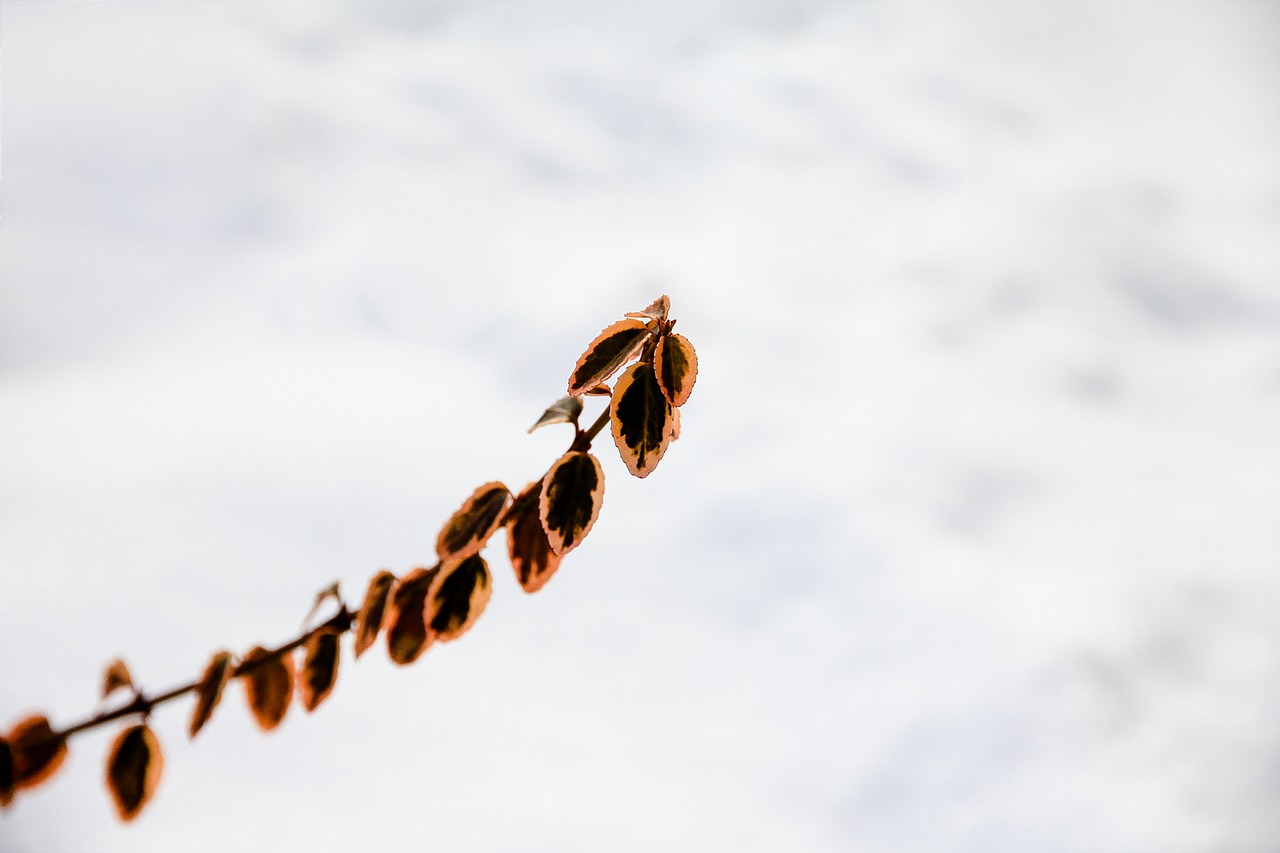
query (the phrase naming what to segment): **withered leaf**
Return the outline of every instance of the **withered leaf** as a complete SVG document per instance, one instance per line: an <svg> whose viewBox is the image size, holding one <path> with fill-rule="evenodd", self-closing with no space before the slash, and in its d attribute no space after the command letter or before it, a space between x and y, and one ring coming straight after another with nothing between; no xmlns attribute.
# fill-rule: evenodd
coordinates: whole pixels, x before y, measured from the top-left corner
<svg viewBox="0 0 1280 853"><path fill-rule="evenodd" d="M106 782L119 818L127 822L137 816L155 792L163 767L163 757L158 740L150 728L142 723L125 729L114 740L107 761Z"/></svg>
<svg viewBox="0 0 1280 853"><path fill-rule="evenodd" d="M209 719L221 698L222 692L233 671L232 666L233 658L229 652L221 651L213 655L200 679L200 685L197 691L197 699L189 724L189 737L194 738Z"/></svg>
<svg viewBox="0 0 1280 853"><path fill-rule="evenodd" d="M432 582L441 569L438 565L429 569L417 568L403 577L393 591L386 619L388 652L392 661L399 665L406 665L413 662L423 653L433 640L427 629L424 610L426 597Z"/></svg>
<svg viewBox="0 0 1280 853"><path fill-rule="evenodd" d="M673 408L664 395L656 377L652 364L643 361L628 368L618 380L611 403L611 431L623 461L634 476L643 478L652 472L664 454L672 437Z"/></svg>
<svg viewBox="0 0 1280 853"><path fill-rule="evenodd" d="M581 543L598 517L602 504L604 488L604 473L599 461L589 453L570 451L562 456L547 473L539 500L539 517L553 552L562 556Z"/></svg>
<svg viewBox="0 0 1280 853"><path fill-rule="evenodd" d="M505 515L503 523L507 526L508 554L518 581L524 590L529 593L535 592L543 586L557 570L562 557L553 551L540 517L539 506L544 480L538 480L528 485L515 500Z"/></svg>
<svg viewBox="0 0 1280 853"><path fill-rule="evenodd" d="M126 665L121 659L117 658L110 663L104 673L101 698L106 699L111 693L120 688L133 688L133 683L131 675Z"/></svg>
<svg viewBox="0 0 1280 853"><path fill-rule="evenodd" d="M583 409L583 403L579 397L567 396L557 401L547 408L535 424L528 429L529 434L544 426L559 423L576 423ZM594 389L584 392L590 394Z"/></svg>
<svg viewBox="0 0 1280 853"><path fill-rule="evenodd" d="M33 788L48 779L59 769L67 754L66 739L55 735L46 717L42 715L31 715L18 723L3 737L8 743L12 756L14 787L19 790Z"/></svg>
<svg viewBox="0 0 1280 853"><path fill-rule="evenodd" d="M308 712L314 711L330 694L336 682L340 657L339 635L335 630L325 628L317 631L310 636L305 645L304 663L300 675L299 687L303 705Z"/></svg>
<svg viewBox="0 0 1280 853"><path fill-rule="evenodd" d="M631 318L636 318L666 321L670 308L670 301L668 295L662 295L656 300L644 309L637 312L627 312L625 316Z"/></svg>
<svg viewBox="0 0 1280 853"><path fill-rule="evenodd" d="M7 740L0 738L0 808L7 807L11 802L16 789L16 782L12 751Z"/></svg>
<svg viewBox="0 0 1280 853"><path fill-rule="evenodd" d="M662 337L657 346L654 358L655 373L665 396L672 405L678 407L686 402L692 390L697 375L698 365L696 354L690 342L683 335L673 334Z"/></svg>
<svg viewBox="0 0 1280 853"><path fill-rule="evenodd" d="M356 659L376 641L383 622L390 592L395 582L395 576L391 571L381 570L373 577L368 586L362 607L356 618L356 635L354 652Z"/></svg>
<svg viewBox="0 0 1280 853"><path fill-rule="evenodd" d="M273 730L283 719L290 705L293 694L295 678L293 655L289 653L272 657L272 653L260 646L256 646L244 656L240 669L243 673L240 679L244 686L247 703L259 728L264 732Z"/></svg>
<svg viewBox="0 0 1280 853"><path fill-rule="evenodd" d="M576 397L609 378L640 351L649 335L649 329L640 319L628 318L614 323L604 329L589 345L577 362L568 383L568 395Z"/></svg>
<svg viewBox="0 0 1280 853"><path fill-rule="evenodd" d="M466 632L481 615L491 596L491 579L486 562L477 554L464 559L444 564L433 581L427 595L425 606L425 617L428 629L434 637L444 641L454 640Z"/></svg>
<svg viewBox="0 0 1280 853"><path fill-rule="evenodd" d="M437 554L441 562L460 559L479 552L497 528L499 518L510 498L510 492L502 483L494 481L478 487L467 500L452 516L439 533L436 545Z"/></svg>

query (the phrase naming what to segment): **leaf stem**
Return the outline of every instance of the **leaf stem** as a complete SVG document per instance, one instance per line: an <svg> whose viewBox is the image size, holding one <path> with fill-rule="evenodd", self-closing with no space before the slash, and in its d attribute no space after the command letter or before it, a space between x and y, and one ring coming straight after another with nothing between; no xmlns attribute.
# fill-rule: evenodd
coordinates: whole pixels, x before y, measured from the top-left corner
<svg viewBox="0 0 1280 853"><path fill-rule="evenodd" d="M155 697L148 697L138 692L132 701L118 708L103 712L53 733L47 740L65 740L75 735L134 714L149 714L153 708L198 690L202 682L196 680L171 689ZM302 646L315 634L325 631L348 632L352 627L356 617L344 604L334 616L286 643L251 661L239 663L230 678L238 678L271 661L282 657Z"/></svg>

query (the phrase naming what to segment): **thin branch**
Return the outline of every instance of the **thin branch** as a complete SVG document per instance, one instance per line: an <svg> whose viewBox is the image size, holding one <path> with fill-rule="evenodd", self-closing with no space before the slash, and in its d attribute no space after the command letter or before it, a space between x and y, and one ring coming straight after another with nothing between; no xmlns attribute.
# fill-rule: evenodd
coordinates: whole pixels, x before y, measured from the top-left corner
<svg viewBox="0 0 1280 853"><path fill-rule="evenodd" d="M54 733L48 740L68 739L72 736L134 714L149 714L155 707L194 692L200 688L202 682L197 680L174 688L155 697L149 697L140 692L126 705L101 713ZM281 658L306 644L312 636L325 631L334 631L340 634L351 630L356 616L343 604L337 613L328 620L264 655L238 665L231 675L232 679L240 677L275 659Z"/></svg>

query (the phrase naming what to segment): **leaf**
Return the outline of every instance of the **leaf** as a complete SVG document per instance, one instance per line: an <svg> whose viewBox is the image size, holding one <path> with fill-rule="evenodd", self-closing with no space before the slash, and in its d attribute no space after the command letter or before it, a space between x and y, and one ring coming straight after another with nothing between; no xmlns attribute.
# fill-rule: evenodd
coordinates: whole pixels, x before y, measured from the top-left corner
<svg viewBox="0 0 1280 853"><path fill-rule="evenodd" d="M17 790L32 788L47 780L59 769L67 754L66 740L54 733L46 717L42 715L32 715L20 721L4 737L11 748L14 784Z"/></svg>
<svg viewBox="0 0 1280 853"><path fill-rule="evenodd" d="M439 533L436 545L437 554L441 562L460 559L479 552L498 527L498 521L510 498L510 492L502 483L494 481L478 487L467 500L452 516Z"/></svg>
<svg viewBox="0 0 1280 853"><path fill-rule="evenodd" d="M383 622L390 593L395 581L395 576L391 571L381 570L373 577L368 586L362 607L356 618L356 635L354 652L356 659L376 641Z"/></svg>
<svg viewBox="0 0 1280 853"><path fill-rule="evenodd" d="M103 684L100 697L105 700L111 693L120 688L133 688L133 683L131 675L126 665L121 659L117 658L110 663L104 673Z"/></svg>
<svg viewBox="0 0 1280 853"><path fill-rule="evenodd" d="M118 735L112 745L107 762L106 782L119 818L126 823L136 817L154 794L163 768L164 761L158 740L150 728L142 723L125 729Z"/></svg>
<svg viewBox="0 0 1280 853"><path fill-rule="evenodd" d="M209 719L220 700L223 689L232 674L232 655L228 652L222 651L214 654L201 677L197 695L197 700L189 724L189 737L193 739Z"/></svg>
<svg viewBox="0 0 1280 853"><path fill-rule="evenodd" d="M614 323L604 329L589 345L577 362L568 383L568 395L576 397L610 377L639 352L650 333L645 323L637 319L625 319Z"/></svg>
<svg viewBox="0 0 1280 853"><path fill-rule="evenodd" d="M394 589L386 618L388 651L392 661L399 665L407 665L417 659L434 640L427 630L424 610L426 597L432 582L441 569L439 565L428 569L418 568L407 574Z"/></svg>
<svg viewBox="0 0 1280 853"><path fill-rule="evenodd" d="M527 593L534 593L543 586L556 571L562 558L553 551L540 517L539 508L543 480L538 480L528 485L515 500L505 515L503 522L507 528L508 542L508 554L519 583Z"/></svg>
<svg viewBox="0 0 1280 853"><path fill-rule="evenodd" d="M14 794L17 789L13 759L13 752L7 740L0 738L0 808L7 807L11 802Z"/></svg>
<svg viewBox="0 0 1280 853"><path fill-rule="evenodd" d="M301 671L299 688L303 705L308 712L314 711L330 694L336 682L340 656L339 634L334 630L326 628L317 631L310 636L305 645L305 654L303 667Z"/></svg>
<svg viewBox="0 0 1280 853"><path fill-rule="evenodd" d="M583 408L583 404L580 397L566 396L557 401L547 408L535 424L528 429L529 434L541 427L558 423L571 423L576 424ZM594 388L584 393L591 394Z"/></svg>
<svg viewBox="0 0 1280 853"><path fill-rule="evenodd" d="M662 321L666 321L670 308L670 301L668 295L662 295L656 300L644 309L637 312L628 312L624 315L629 318L636 318Z"/></svg>
<svg viewBox="0 0 1280 853"><path fill-rule="evenodd" d="M696 379L698 366L696 354L690 342L683 335L673 334L662 337L656 348L654 362L656 376L666 398L673 406L680 407L687 401Z"/></svg>
<svg viewBox="0 0 1280 853"><path fill-rule="evenodd" d="M664 454L671 439L673 409L660 388L651 363L641 362L627 369L618 380L611 403L611 431L624 463L635 476L643 478L652 472Z"/></svg>
<svg viewBox="0 0 1280 853"><path fill-rule="evenodd" d="M463 635L481 615L491 596L491 579L485 560L477 554L461 560L445 564L434 579L426 597L425 616L427 627L433 636L443 641L451 641Z"/></svg>
<svg viewBox="0 0 1280 853"><path fill-rule="evenodd" d="M608 384L602 382L585 390L583 393L586 396L610 396L612 392Z"/></svg>
<svg viewBox="0 0 1280 853"><path fill-rule="evenodd" d="M539 500L539 517L553 552L562 557L580 544L596 521L602 505L604 486L604 474L599 462L591 453L571 451L562 456L547 473Z"/></svg>
<svg viewBox="0 0 1280 853"><path fill-rule="evenodd" d="M256 646L244 656L240 669L247 702L257 725L264 732L270 731L279 725L288 710L293 694L295 676L293 655L289 653L273 656L271 652L260 646Z"/></svg>
<svg viewBox="0 0 1280 853"><path fill-rule="evenodd" d="M675 441L680 437L681 421L680 408L672 408L672 420L669 432L670 440Z"/></svg>

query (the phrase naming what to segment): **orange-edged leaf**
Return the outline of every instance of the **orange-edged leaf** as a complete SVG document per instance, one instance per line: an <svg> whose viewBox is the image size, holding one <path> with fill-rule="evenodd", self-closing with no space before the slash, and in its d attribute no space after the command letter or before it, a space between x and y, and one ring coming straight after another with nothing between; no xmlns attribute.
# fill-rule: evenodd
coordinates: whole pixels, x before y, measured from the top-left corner
<svg viewBox="0 0 1280 853"><path fill-rule="evenodd" d="M381 570L373 577L368 586L363 604L356 620L354 653L357 658L376 641L383 622L390 593L395 581L395 576L391 571Z"/></svg>
<svg viewBox="0 0 1280 853"><path fill-rule="evenodd" d="M672 420L669 432L671 441L675 441L680 437L681 421L680 409L673 407L672 412Z"/></svg>
<svg viewBox="0 0 1280 853"><path fill-rule="evenodd" d="M577 362L568 383L568 395L576 397L609 378L640 351L649 335L649 329L640 319L628 318L614 323L604 329L589 345Z"/></svg>
<svg viewBox="0 0 1280 853"><path fill-rule="evenodd" d="M16 789L16 782L12 751L7 740L0 738L0 808L7 807L11 802Z"/></svg>
<svg viewBox="0 0 1280 853"><path fill-rule="evenodd" d="M101 698L105 699L114 691L121 688L133 688L132 678L127 666L121 659L117 658L110 663L104 673Z"/></svg>
<svg viewBox="0 0 1280 853"><path fill-rule="evenodd" d="M49 778L59 769L67 754L66 740L54 733L46 717L39 715L32 715L20 721L4 737L8 743L12 754L13 776L15 788L19 790L35 787Z"/></svg>
<svg viewBox="0 0 1280 853"><path fill-rule="evenodd" d="M317 631L310 636L305 645L304 665L299 675L299 688L303 705L308 712L314 711L330 694L336 682L340 657L339 635L335 630L325 628Z"/></svg>
<svg viewBox="0 0 1280 853"><path fill-rule="evenodd" d="M618 380L611 402L611 431L621 456L631 473L642 478L651 473L663 456L671 439L673 408L664 395L650 363L642 362L628 368Z"/></svg>
<svg viewBox="0 0 1280 853"><path fill-rule="evenodd" d="M229 652L221 651L213 655L200 678L196 701L189 724L189 737L193 739L209 719L221 698L222 692L233 671L232 663L233 659Z"/></svg>
<svg viewBox="0 0 1280 853"><path fill-rule="evenodd" d="M547 408L535 424L529 428L528 434L544 426L560 423L572 423L576 424L583 408L583 403L579 397L566 396L557 401ZM593 389L585 393L591 394Z"/></svg>
<svg viewBox="0 0 1280 853"><path fill-rule="evenodd" d="M629 318L636 318L662 321L666 321L670 308L670 301L668 295L662 295L656 300L644 309L637 312L628 312L624 315Z"/></svg>
<svg viewBox="0 0 1280 853"><path fill-rule="evenodd" d="M662 337L657 346L654 359L654 367L658 381L667 400L674 406L679 407L687 401L696 379L698 366L696 354L690 342L683 335L673 334Z"/></svg>
<svg viewBox="0 0 1280 853"><path fill-rule="evenodd" d="M610 386L606 383L600 383L587 389L582 393L586 396L610 396L612 392Z"/></svg>
<svg viewBox="0 0 1280 853"><path fill-rule="evenodd" d="M604 488L604 473L599 461L588 452L570 451L562 456L547 473L539 500L539 517L553 552L562 556L580 544L596 521L602 505Z"/></svg>
<svg viewBox="0 0 1280 853"><path fill-rule="evenodd" d="M509 557L519 583L526 592L533 593L542 587L557 570L562 557L553 551L539 515L539 505L544 479L528 485L515 500L504 517L504 523L507 527Z"/></svg>
<svg viewBox="0 0 1280 853"><path fill-rule="evenodd" d="M428 569L418 568L405 575L394 589L386 618L388 652L392 661L399 665L407 665L417 659L434 640L427 630L424 610L426 597L432 582L441 569L438 565Z"/></svg>
<svg viewBox="0 0 1280 853"><path fill-rule="evenodd" d="M106 782L119 818L127 822L136 817L155 792L163 767L163 757L157 738L148 726L140 724L125 729L118 735L112 745L107 761Z"/></svg>
<svg viewBox="0 0 1280 853"><path fill-rule="evenodd" d="M477 488L461 507L455 512L439 533L436 545L437 554L441 562L460 559L479 552L497 529L499 519L511 496L509 490L500 482L494 481Z"/></svg>
<svg viewBox="0 0 1280 853"><path fill-rule="evenodd" d="M292 699L295 679L294 660L292 653L273 656L271 652L257 645L245 655L239 670L242 674L240 679L244 686L247 703L259 728L264 732L273 730L284 718Z"/></svg>
<svg viewBox="0 0 1280 853"><path fill-rule="evenodd" d="M433 636L444 642L458 638L470 628L482 613L491 595L491 579L486 562L478 554L461 560L445 564L434 579L428 592L425 605L425 616L428 629Z"/></svg>

